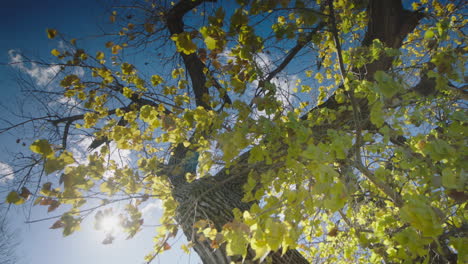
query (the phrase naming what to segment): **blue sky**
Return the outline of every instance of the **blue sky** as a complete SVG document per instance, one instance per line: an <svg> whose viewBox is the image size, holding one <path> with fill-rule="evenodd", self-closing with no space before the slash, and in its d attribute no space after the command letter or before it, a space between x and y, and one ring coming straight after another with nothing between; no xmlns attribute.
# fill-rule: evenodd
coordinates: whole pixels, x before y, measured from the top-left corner
<svg viewBox="0 0 468 264"><path fill-rule="evenodd" d="M99 34L109 20L107 14L103 15L111 4L111 1L95 1L91 0L75 1L43 0L39 1L31 0L5 1L0 9L0 88L1 93L0 102L2 106L13 108L16 102L15 98L20 96L20 88L15 78L18 68L14 69L7 65L11 60L12 49L35 58L51 58L50 50L57 47L57 42L46 38L46 28L54 28L70 37L79 37ZM29 208L12 207L8 213L9 224L18 231L16 234L21 243L18 249L21 264L60 264L64 263L71 264L85 263L114 264L143 263L143 258L146 254L151 252L156 227L146 227L130 241L120 236L110 245L101 244L104 234L93 229L93 216L83 223L81 230L68 237L62 237L61 231L49 229L54 220L28 224L23 223L29 213ZM5 165L10 157L8 151L20 151L28 148L15 143L17 134L0 134L0 170L0 174L5 173ZM191 256L184 255L179 249L180 239L170 252L160 256L152 263L199 263L198 258L194 252ZM145 225L157 224L161 212L157 203L151 203L144 209ZM44 207L33 207L30 212L31 220L44 218L57 215L57 212L48 214ZM79 44L88 48L103 48L94 46L95 38L81 39ZM0 191L0 196L5 197L5 191ZM32 70L32 65L26 65L26 69ZM1 117L8 117L4 110Z"/></svg>

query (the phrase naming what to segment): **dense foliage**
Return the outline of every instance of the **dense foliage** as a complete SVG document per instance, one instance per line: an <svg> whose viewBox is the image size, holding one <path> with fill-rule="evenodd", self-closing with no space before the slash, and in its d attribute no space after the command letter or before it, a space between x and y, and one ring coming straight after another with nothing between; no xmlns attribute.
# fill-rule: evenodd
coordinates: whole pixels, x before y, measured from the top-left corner
<svg viewBox="0 0 468 264"><path fill-rule="evenodd" d="M51 50L56 62L47 65L59 66L60 82L41 100L63 102L46 105L45 116L33 120L38 133L31 147L33 164L25 171L25 180L6 198L9 203L20 204L30 200L53 211L59 208L65 213L51 226L68 235L79 229L84 216L94 213L97 227L105 214L118 214L111 207L117 202L127 202L119 221L131 238L142 226L141 206L154 199L162 199L165 214L157 231L155 248L147 260L170 247L171 240L181 228L189 241L184 249L194 248L205 263L226 263L240 261L271 261L275 263L467 263L467 189L466 36L466 6L464 1L339 0L335 1L248 1L181 0L175 3L149 0L135 2L116 9L109 18L119 32L97 51L87 51L77 42L52 29L47 30L49 38L67 43L66 47ZM78 141L91 136L93 140L85 157L74 149ZM112 157L119 150L130 152L123 163ZM36 192L30 187L41 186Z"/></svg>

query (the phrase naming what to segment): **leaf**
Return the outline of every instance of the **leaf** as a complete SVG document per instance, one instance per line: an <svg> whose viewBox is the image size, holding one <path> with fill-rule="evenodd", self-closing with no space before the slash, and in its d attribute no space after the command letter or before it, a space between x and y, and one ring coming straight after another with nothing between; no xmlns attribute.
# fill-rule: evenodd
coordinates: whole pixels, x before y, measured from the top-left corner
<svg viewBox="0 0 468 264"><path fill-rule="evenodd" d="M53 200L49 206L48 208L48 212L52 212L53 211L59 207L60 203L59 201Z"/></svg>
<svg viewBox="0 0 468 264"><path fill-rule="evenodd" d="M146 32L151 34L152 33L156 30L153 29L155 28L154 24L149 23L145 23L144 26L144 28Z"/></svg>
<svg viewBox="0 0 468 264"><path fill-rule="evenodd" d="M30 197L31 193L26 187L22 187L21 189L21 193L19 195L26 200Z"/></svg>
<svg viewBox="0 0 468 264"><path fill-rule="evenodd" d="M57 158L53 157L46 160L44 164L44 171L46 174L50 174L56 171L61 170L64 168L64 164Z"/></svg>
<svg viewBox="0 0 468 264"><path fill-rule="evenodd" d="M107 234L105 239L103 240L102 244L106 245L108 244L112 244L112 243L115 238L115 237L110 234Z"/></svg>
<svg viewBox="0 0 468 264"><path fill-rule="evenodd" d="M57 57L58 55L59 57L60 53L57 49L53 49L51 52L52 55Z"/></svg>
<svg viewBox="0 0 468 264"><path fill-rule="evenodd" d="M252 249L255 251L255 256L254 260L260 260L260 263L263 263L263 261L268 254L269 254L271 250L267 244L264 240L259 241L256 239L254 239L251 244Z"/></svg>
<svg viewBox="0 0 468 264"><path fill-rule="evenodd" d="M449 168L445 168L442 172L442 185L447 188L450 189L463 189L463 187L467 181L467 175L466 173L453 171Z"/></svg>
<svg viewBox="0 0 468 264"><path fill-rule="evenodd" d="M104 193L112 194L113 192L113 188L112 184L111 184L108 182L103 182L100 186L100 191Z"/></svg>
<svg viewBox="0 0 468 264"><path fill-rule="evenodd" d="M49 195L51 191L52 184L51 182L48 182L44 183L41 189L41 193L44 195L48 196ZM41 204L42 205L43 205L42 201Z"/></svg>
<svg viewBox="0 0 468 264"><path fill-rule="evenodd" d="M73 154L71 152L67 151L63 151L61 155L59 157L63 163L67 165L72 164L75 162L74 157L73 159Z"/></svg>
<svg viewBox="0 0 468 264"><path fill-rule="evenodd" d="M25 202L25 200L15 191L11 191L8 195L6 199L6 202L12 204L19 205Z"/></svg>
<svg viewBox="0 0 468 264"><path fill-rule="evenodd" d="M56 229L63 228L65 225L62 220L58 220L49 228L52 229Z"/></svg>
<svg viewBox="0 0 468 264"><path fill-rule="evenodd" d="M227 241L229 238L229 242L226 247L226 251L229 256L239 255L244 256L246 255L247 251L248 240L245 237L242 232L232 232L230 236L225 236Z"/></svg>
<svg viewBox="0 0 468 264"><path fill-rule="evenodd" d="M54 200L50 198L38 197L42 199L39 200L39 204L44 206L52 204L52 203Z"/></svg>
<svg viewBox="0 0 468 264"><path fill-rule="evenodd" d="M123 63L121 66L122 72L123 74L128 75L132 74L134 69L134 66L128 63Z"/></svg>
<svg viewBox="0 0 468 264"><path fill-rule="evenodd" d="M171 247L166 241L163 246L163 250L166 251L171 249Z"/></svg>
<svg viewBox="0 0 468 264"><path fill-rule="evenodd" d="M377 81L377 85L375 86L376 90L384 96L388 98L391 98L401 90L401 85L396 82L390 75L382 71L377 71L374 75L375 80Z"/></svg>
<svg viewBox="0 0 468 264"><path fill-rule="evenodd" d="M130 98L132 98L133 94L133 90L127 87L123 87L123 91L122 93L125 97Z"/></svg>
<svg viewBox="0 0 468 264"><path fill-rule="evenodd" d="M216 39L212 38L214 37L208 36L204 39L204 40L206 44L208 49L212 50L216 49Z"/></svg>
<svg viewBox="0 0 468 264"><path fill-rule="evenodd" d="M181 52L187 55L189 55L195 52L196 52L197 48L190 35L188 32L184 32L179 34L175 34L170 38L176 43L177 51Z"/></svg>
<svg viewBox="0 0 468 264"><path fill-rule="evenodd" d="M32 152L40 154L44 156L45 157L47 157L54 154L52 153L54 153L51 146L48 142L48 141L44 139L40 139L33 142L33 143L30 147L30 149Z"/></svg>
<svg viewBox="0 0 468 264"><path fill-rule="evenodd" d="M107 42L106 41L105 46L106 48L110 48L114 46L114 43L111 41Z"/></svg>
<svg viewBox="0 0 468 264"><path fill-rule="evenodd" d="M400 210L401 219L411 224L412 226L421 231L424 236L431 237L435 237L443 233L442 223L432 208L420 197L412 196L408 200L406 204Z"/></svg>
<svg viewBox="0 0 468 264"><path fill-rule="evenodd" d="M163 78L161 76L157 75L152 75L151 80L152 85L155 86L156 86L164 82Z"/></svg>
<svg viewBox="0 0 468 264"><path fill-rule="evenodd" d="M103 52L97 52L96 55L96 59L99 60L103 60L105 55L104 54Z"/></svg>
<svg viewBox="0 0 468 264"><path fill-rule="evenodd" d="M336 226L332 228L327 234L329 236L333 237L337 236L338 232L339 231L337 227Z"/></svg>
<svg viewBox="0 0 468 264"><path fill-rule="evenodd" d="M77 75L71 74L66 76L65 76L60 83L61 86L65 88L68 88L79 83L80 81L79 77Z"/></svg>
<svg viewBox="0 0 468 264"><path fill-rule="evenodd" d="M118 54L122 48L120 45L117 45L113 46L111 50L112 50L112 54Z"/></svg>
<svg viewBox="0 0 468 264"><path fill-rule="evenodd" d="M424 35L424 39L426 39L426 40L434 38L435 34L434 31L430 30L427 30Z"/></svg>
<svg viewBox="0 0 468 264"><path fill-rule="evenodd" d="M67 236L71 234L75 231L79 230L80 228L81 219L79 218L75 218L69 213L65 213L61 218L62 223L63 221L64 227L63 232L63 236Z"/></svg>
<svg viewBox="0 0 468 264"><path fill-rule="evenodd" d="M468 260L468 248L467 246L468 242L468 238L465 236L461 236L463 237L450 237L450 243L458 253L458 263L466 263Z"/></svg>
<svg viewBox="0 0 468 264"><path fill-rule="evenodd" d="M54 29L47 29L47 35L49 39L54 39L56 37L57 33L58 32Z"/></svg>

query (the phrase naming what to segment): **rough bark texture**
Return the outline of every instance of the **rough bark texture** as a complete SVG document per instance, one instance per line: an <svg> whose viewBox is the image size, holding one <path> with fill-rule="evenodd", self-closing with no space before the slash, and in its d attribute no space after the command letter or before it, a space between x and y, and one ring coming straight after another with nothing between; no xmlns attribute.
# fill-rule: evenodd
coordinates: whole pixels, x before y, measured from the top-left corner
<svg viewBox="0 0 468 264"><path fill-rule="evenodd" d="M200 241L194 231L193 224L199 220L209 220L219 231L227 223L233 220L232 209L237 208L242 211L250 209L250 205L241 201L244 195L242 186L246 183L247 177L251 169L263 171L265 164L248 164L247 160L250 153L244 153L230 169L230 174L226 174L226 168L213 177L203 178L190 183L185 182L184 175L170 175L173 188L173 194L179 205L177 212L177 220L188 239L194 243L194 249L205 264L227 264L241 259L228 257L223 246L217 249L212 248L209 241ZM405 36L415 28L421 16L418 12L412 12L404 10L400 0L371 0L368 7L369 21L366 34L362 44L366 46L372 43L372 39L378 39L388 47L399 48ZM197 105L209 109L208 105L203 100L204 95L208 93L208 89L205 85L206 77L202 71L205 66L195 53L189 55L181 54L183 60L191 78L192 86L195 96ZM173 7L167 14L166 18L167 26L171 34L178 34L183 32L184 28L183 18L186 13L207 1L199 0L182 0ZM309 263L297 250L290 250L283 256L277 252L272 252L269 257L273 264L290 263ZM393 57L384 57L367 66L366 79L371 79L375 71L386 70L390 67ZM335 110L340 106L333 96L317 108L327 107ZM177 146L174 152L179 161L185 158L187 151L183 146ZM346 121L350 121L352 115L344 112L344 116L336 118ZM254 256L249 253L244 263L259 263L252 260ZM363 104L360 108L366 108ZM366 120L368 116L363 116Z"/></svg>

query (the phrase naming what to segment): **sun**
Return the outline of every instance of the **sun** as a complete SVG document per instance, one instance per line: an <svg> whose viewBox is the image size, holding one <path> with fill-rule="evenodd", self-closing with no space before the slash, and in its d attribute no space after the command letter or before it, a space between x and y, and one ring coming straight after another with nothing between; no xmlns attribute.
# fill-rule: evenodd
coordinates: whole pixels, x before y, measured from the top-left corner
<svg viewBox="0 0 468 264"><path fill-rule="evenodd" d="M98 230L102 231L109 234L112 233L117 233L121 228L122 230L122 221L121 217L117 215L113 212L112 208L109 208L103 211L98 211L95 216L95 229Z"/></svg>
<svg viewBox="0 0 468 264"><path fill-rule="evenodd" d="M122 227L121 226L120 221L118 217L114 215L108 215L101 218L100 223L101 229L107 233L114 232L115 232Z"/></svg>

